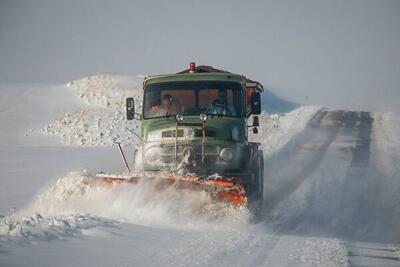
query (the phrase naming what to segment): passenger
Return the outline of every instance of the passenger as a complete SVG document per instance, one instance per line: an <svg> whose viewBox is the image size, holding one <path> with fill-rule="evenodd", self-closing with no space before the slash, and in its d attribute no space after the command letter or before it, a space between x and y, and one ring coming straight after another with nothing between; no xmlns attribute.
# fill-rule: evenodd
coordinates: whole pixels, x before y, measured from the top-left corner
<svg viewBox="0 0 400 267"><path fill-rule="evenodd" d="M206 112L208 114L227 115L232 116L236 116L236 111L233 105L228 102L227 97L227 90L225 89L219 89L218 92L218 98L211 104L207 107Z"/></svg>
<svg viewBox="0 0 400 267"><path fill-rule="evenodd" d="M170 94L165 94L163 97L160 105L156 105L151 107L153 113L154 113L161 116L172 115L173 115L177 114L178 110L179 110L177 104L174 100Z"/></svg>

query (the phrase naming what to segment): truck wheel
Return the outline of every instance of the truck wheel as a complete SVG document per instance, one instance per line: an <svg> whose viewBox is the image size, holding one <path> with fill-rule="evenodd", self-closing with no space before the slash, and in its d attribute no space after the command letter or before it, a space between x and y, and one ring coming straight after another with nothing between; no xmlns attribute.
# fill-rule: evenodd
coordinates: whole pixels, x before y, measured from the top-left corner
<svg viewBox="0 0 400 267"><path fill-rule="evenodd" d="M258 153L256 160L256 169L255 167L256 175L256 184L255 188L256 190L257 200L263 201L264 181L264 167L263 152L259 150Z"/></svg>
<svg viewBox="0 0 400 267"><path fill-rule="evenodd" d="M262 218L263 194L264 188L264 166L263 155L262 151L259 150L256 155L254 159L253 167L253 171L255 180L253 185L252 188L252 193L253 197L252 198L252 203L254 204L251 204L253 212L254 212L255 218L257 220Z"/></svg>

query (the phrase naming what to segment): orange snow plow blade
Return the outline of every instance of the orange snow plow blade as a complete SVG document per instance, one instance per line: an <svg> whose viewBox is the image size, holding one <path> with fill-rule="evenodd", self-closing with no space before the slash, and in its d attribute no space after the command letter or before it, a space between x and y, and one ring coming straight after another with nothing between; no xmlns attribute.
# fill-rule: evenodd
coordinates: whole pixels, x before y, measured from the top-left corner
<svg viewBox="0 0 400 267"><path fill-rule="evenodd" d="M101 181L110 185L123 183L132 184L136 184L143 179L155 181L155 186L157 190L162 190L173 185L176 189L181 190L186 189L196 191L204 191L210 194L211 197L215 200L228 203L234 206L243 207L248 207L247 195L243 185L241 179L236 177L212 176L206 177L194 175L167 175L162 178L158 175L151 176L147 175L146 176L138 175L128 175L108 174L102 173L96 175L97 178L101 178Z"/></svg>

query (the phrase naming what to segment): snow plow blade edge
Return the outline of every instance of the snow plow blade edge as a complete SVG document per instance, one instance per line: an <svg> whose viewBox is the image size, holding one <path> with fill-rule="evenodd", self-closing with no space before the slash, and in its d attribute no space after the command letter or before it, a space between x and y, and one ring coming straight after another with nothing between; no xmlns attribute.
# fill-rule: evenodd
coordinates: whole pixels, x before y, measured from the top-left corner
<svg viewBox="0 0 400 267"><path fill-rule="evenodd" d="M151 176L107 174L102 173L95 176L102 183L109 185L120 184L124 183L131 184L138 184L141 180L154 181L155 183L155 188L158 190L162 190L172 186L178 190L183 190L204 191L210 194L211 198L217 201L228 203L234 206L248 208L248 201L246 192L240 178L236 177L212 176L206 177L194 175L170 175L163 177L159 175Z"/></svg>

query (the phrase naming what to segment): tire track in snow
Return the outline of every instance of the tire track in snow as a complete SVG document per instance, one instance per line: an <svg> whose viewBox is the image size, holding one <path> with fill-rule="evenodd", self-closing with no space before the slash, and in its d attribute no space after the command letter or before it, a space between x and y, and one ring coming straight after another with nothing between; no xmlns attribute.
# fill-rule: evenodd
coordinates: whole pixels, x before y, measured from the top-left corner
<svg viewBox="0 0 400 267"><path fill-rule="evenodd" d="M400 231L398 226L400 221L400 215L398 205L400 199L397 188L399 188L400 182L398 174L385 174L380 171L382 161L381 156L387 156L376 143L379 142L371 130L380 131L379 126L375 125L370 113L366 112L360 112L353 118L348 131L353 133L357 140L355 146L352 150L353 158L344 183L340 197L342 214L338 214L338 220L340 224L337 230L344 236L352 240L374 242L398 242L400 235Z"/></svg>
<svg viewBox="0 0 400 267"><path fill-rule="evenodd" d="M391 247L386 244L376 243L350 242L347 242L346 247L349 252L349 259L351 267L374 267L379 266L392 267L400 267L400 260L396 253L396 249Z"/></svg>
<svg viewBox="0 0 400 267"><path fill-rule="evenodd" d="M347 172L344 184L343 184L340 198L340 209L342 213L338 214L340 223L339 228L341 233L347 236L355 236L354 230L362 227L362 224L366 222L369 210L364 208L367 200L368 187L367 176L369 164L372 121L371 116L369 112L353 112L346 116L344 130L346 134L355 136L356 140L355 145L351 150L352 156L352 160L349 168Z"/></svg>
<svg viewBox="0 0 400 267"><path fill-rule="evenodd" d="M319 112L307 128L278 154L271 159L265 162L265 175L264 173L265 185L264 212L268 213L278 204L285 199L299 187L319 165L329 146L335 138L338 132L340 125L340 121L344 113L343 111L335 111L329 112L325 110Z"/></svg>
<svg viewBox="0 0 400 267"><path fill-rule="evenodd" d="M397 174L384 174L380 172L381 163L386 155L378 145L380 140L372 132L382 131L374 123L369 112L336 111L318 115L315 125L309 127L279 154L266 163L265 200L266 226L282 233L310 234L320 236L331 236L353 241L376 242L397 242L400 235L398 228L400 218L398 210L399 196L396 190L400 184Z"/></svg>
<svg viewBox="0 0 400 267"><path fill-rule="evenodd" d="M266 224L283 233L297 233L339 237L346 238L350 237L345 233L352 233L357 231L357 206L348 205L348 203L363 203L363 195L357 187L368 188L361 186L364 181L362 179L369 170L365 170L369 163L369 147L371 127L370 115L366 113L343 111L334 111L318 116L312 126L307 128L294 142L291 147L282 152L279 158L272 158L279 174L265 177L276 184L266 181L266 190L272 192L266 200L271 201L266 212L267 217ZM359 179L349 179L357 173ZM355 185L349 188L349 180Z"/></svg>

